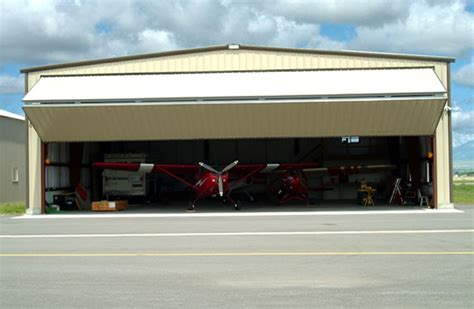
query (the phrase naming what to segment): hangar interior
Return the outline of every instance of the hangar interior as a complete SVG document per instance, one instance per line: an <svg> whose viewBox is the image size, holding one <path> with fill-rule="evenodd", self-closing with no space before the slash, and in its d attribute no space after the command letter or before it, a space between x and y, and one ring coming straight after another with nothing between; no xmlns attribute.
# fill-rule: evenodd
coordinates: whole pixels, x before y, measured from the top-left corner
<svg viewBox="0 0 474 309"><path fill-rule="evenodd" d="M396 179L401 177L405 186L412 186L410 191L433 198L432 152L431 137L420 136L414 137L368 137L348 136L333 138L228 139L209 140L132 141L110 142L89 142L73 143L55 142L45 144L45 199L48 204L56 203L55 196L72 191L78 185L84 188L91 201L124 199L129 201L132 206L148 205L147 209L158 209L165 205L186 205L186 201L192 197L192 192L185 185L166 175L157 173L143 174L135 172L103 170L92 167L92 162L130 162L172 164L194 164L202 162L221 167L237 159L242 163L288 163L315 162L330 169L305 172L306 185L310 188L311 206L296 200L284 204L289 207L296 206L315 207L345 205L356 205L361 202L358 194L361 184L365 182L375 189L375 201L377 205L387 205L393 191ZM250 182L245 191L259 202L278 204L272 189L279 186L281 174L273 173L259 177ZM232 193L244 207L251 208L254 204L247 194L238 190ZM408 204L418 204L419 196L407 200ZM194 175L186 175L187 180L194 181ZM356 168L370 165L373 169ZM76 207L64 207L64 209L76 210ZM347 170L342 172L341 167Z"/></svg>

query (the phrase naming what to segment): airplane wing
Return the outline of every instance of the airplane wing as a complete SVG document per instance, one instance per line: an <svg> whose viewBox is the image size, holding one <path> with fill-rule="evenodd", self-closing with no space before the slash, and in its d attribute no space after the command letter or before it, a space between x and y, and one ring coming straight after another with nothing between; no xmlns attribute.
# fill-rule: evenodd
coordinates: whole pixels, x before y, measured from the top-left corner
<svg viewBox="0 0 474 309"><path fill-rule="evenodd" d="M163 171L167 171L178 175L193 174L197 173L200 167L198 164L192 165L161 164L143 163L129 163L107 162L97 162L93 163L93 167L104 169L116 170L131 171L143 173L163 173Z"/></svg>
<svg viewBox="0 0 474 309"><path fill-rule="evenodd" d="M93 163L93 167L103 169L130 171L142 173L163 173L177 180L196 190L196 186L179 176L182 175L196 174L201 167L199 164L186 165L168 164L136 163L103 162L102 162ZM239 183L257 174L262 174L281 171L294 170L314 169L319 167L320 163L273 163L265 164L237 164L228 172L231 174L236 175L238 179L233 181L234 184Z"/></svg>
<svg viewBox="0 0 474 309"><path fill-rule="evenodd" d="M270 163L266 164L238 164L228 172L238 177L232 181L232 187L236 187L240 185L244 182L251 178L257 178L258 175L262 174L266 174L276 172L283 172L289 170L301 170L307 168L316 168L321 165L318 163Z"/></svg>
<svg viewBox="0 0 474 309"><path fill-rule="evenodd" d="M278 171L297 170L309 169L321 167L319 163L269 163L267 164L238 164L232 169L232 173L244 174L252 171L257 170L257 173L269 173Z"/></svg>
<svg viewBox="0 0 474 309"><path fill-rule="evenodd" d="M302 169L303 172L308 173L326 173L332 176L336 176L347 175L357 174L367 172L371 172L382 169L394 169L397 167L394 165L356 165L352 166L348 166L326 167L310 168Z"/></svg>
<svg viewBox="0 0 474 309"><path fill-rule="evenodd" d="M199 165L186 165L164 164L140 163L129 163L107 162L95 162L92 166L97 168L114 170L131 171L142 173L162 173L167 175L181 182L191 188L196 189L195 185L191 183L179 176L180 175L195 174L199 171L200 167Z"/></svg>
<svg viewBox="0 0 474 309"><path fill-rule="evenodd" d="M168 164L137 163L136 163L101 162L93 163L93 167L104 169L130 171L145 173L163 173L164 170L172 173L181 175L188 174L194 174L198 172L200 168L199 164L186 165ZM238 164L232 168L231 173L244 174L255 171L262 173L269 173L275 171L284 171L292 169L300 170L303 169L314 169L320 167L319 163L271 163L267 164Z"/></svg>

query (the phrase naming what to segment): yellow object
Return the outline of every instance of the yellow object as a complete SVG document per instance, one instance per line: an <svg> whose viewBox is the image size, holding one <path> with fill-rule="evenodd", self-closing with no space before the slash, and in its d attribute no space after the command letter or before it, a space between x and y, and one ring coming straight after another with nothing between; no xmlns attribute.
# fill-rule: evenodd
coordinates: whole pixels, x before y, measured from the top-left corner
<svg viewBox="0 0 474 309"><path fill-rule="evenodd" d="M361 186L360 192L364 192L368 195L367 196L363 198L362 202L364 206L374 206L375 204L374 199L374 195L376 191L376 189L375 189L370 186L364 185L365 186Z"/></svg>
<svg viewBox="0 0 474 309"><path fill-rule="evenodd" d="M115 211L124 210L128 208L128 202L126 201L97 201L92 203L92 211Z"/></svg>

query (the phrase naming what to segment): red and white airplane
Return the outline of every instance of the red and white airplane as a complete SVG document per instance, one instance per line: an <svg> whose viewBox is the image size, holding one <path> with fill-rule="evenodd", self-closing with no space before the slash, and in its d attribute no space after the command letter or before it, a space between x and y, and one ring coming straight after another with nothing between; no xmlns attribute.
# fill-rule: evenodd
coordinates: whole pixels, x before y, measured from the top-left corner
<svg viewBox="0 0 474 309"><path fill-rule="evenodd" d="M281 172L280 184L276 191L278 202L283 203L292 200L300 200L305 202L309 202L309 191L313 191L330 190L330 188L309 188L306 184L306 178L303 172L324 173L328 173L331 175L343 175L356 174L364 170L394 168L391 165L342 166L329 168L319 167L320 163L294 163L250 164L239 164L237 160L219 170L202 162L190 165L161 164L139 163L125 163L97 162L93 164L94 167L104 169L131 171L142 173L163 173L175 179L184 184L193 190L195 194L194 200L190 204L188 210L193 211L197 202L202 199L209 197L220 197L231 202L236 210L240 209L238 204L230 195L232 191L240 188L246 185L246 181L258 174L263 174L275 172ZM182 177L184 175L195 175L195 183L192 183Z"/></svg>
<svg viewBox="0 0 474 309"><path fill-rule="evenodd" d="M157 164L143 163L125 163L97 162L93 164L94 167L104 169L131 171L135 171L141 173L163 173L175 179L189 187L194 191L195 197L190 205L189 210L194 210L196 202L207 197L214 197L219 196L231 202L236 210L239 210L239 204L230 196L230 192L245 184L246 180L259 173L269 173L277 171L302 171L319 167L319 163L284 163L280 164L276 163L270 164L238 164L238 161L234 161L219 171L203 162L193 165ZM292 183L287 187L285 201L293 198L303 200L307 200L307 190L303 188L304 182L298 181L300 176L295 177L291 174L284 173L283 178L291 178L290 182L286 181L285 184ZM184 175L195 175L196 182L192 183L182 177Z"/></svg>

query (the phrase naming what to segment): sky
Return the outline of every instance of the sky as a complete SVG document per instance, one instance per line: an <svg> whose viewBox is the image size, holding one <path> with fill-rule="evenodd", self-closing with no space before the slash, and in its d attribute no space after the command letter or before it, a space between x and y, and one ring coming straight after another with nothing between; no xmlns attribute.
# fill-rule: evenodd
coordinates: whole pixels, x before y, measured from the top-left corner
<svg viewBox="0 0 474 309"><path fill-rule="evenodd" d="M188 48L227 44L242 44L334 50L357 50L434 55L455 57L456 61L452 65L453 143L455 147L474 140L474 0L339 0L300 1L260 0L213 0L142 0L0 0L0 108L22 115L23 77L19 72L21 68L41 65Z"/></svg>

